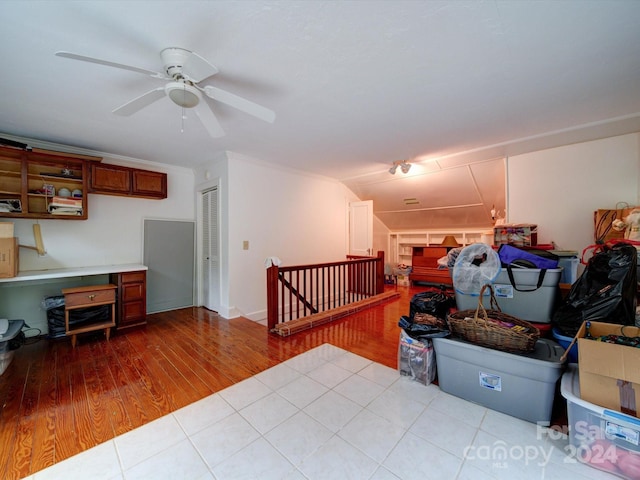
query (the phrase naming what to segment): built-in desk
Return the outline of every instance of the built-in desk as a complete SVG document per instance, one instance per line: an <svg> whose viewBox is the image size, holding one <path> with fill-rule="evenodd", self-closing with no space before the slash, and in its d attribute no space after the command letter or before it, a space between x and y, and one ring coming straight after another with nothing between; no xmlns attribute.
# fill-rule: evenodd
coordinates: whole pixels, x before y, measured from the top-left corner
<svg viewBox="0 0 640 480"><path fill-rule="evenodd" d="M48 332L46 311L41 304L44 298L48 296L61 295L61 290L66 288L113 283L117 285L116 300L117 304L128 308L122 317L117 311L116 318L125 318L126 325L131 325L134 312L137 326L142 323L141 318L146 316L146 310L141 303L145 303L146 297L140 296L132 296L133 290L137 293L147 288L141 279L145 276L148 267L141 264L112 265L21 271L16 277L8 278L0 278L0 318L22 318L29 327L40 329L44 335ZM121 277L125 278L123 282L116 281ZM137 281L132 284L133 279Z"/></svg>
<svg viewBox="0 0 640 480"><path fill-rule="evenodd" d="M59 279L88 276L97 275L108 275L114 273L121 273L137 271L145 271L149 268L141 264L124 264L122 265L110 265L86 267L80 267L40 270L22 271L15 277L9 278L0 278L0 283L9 283L25 281L55 279Z"/></svg>

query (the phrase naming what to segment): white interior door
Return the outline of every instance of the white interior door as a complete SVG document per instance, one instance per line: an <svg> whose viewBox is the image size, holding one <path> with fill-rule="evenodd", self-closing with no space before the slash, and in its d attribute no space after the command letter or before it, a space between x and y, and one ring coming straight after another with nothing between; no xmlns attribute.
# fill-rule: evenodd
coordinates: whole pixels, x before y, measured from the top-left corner
<svg viewBox="0 0 640 480"><path fill-rule="evenodd" d="M202 247L203 251L202 260L202 281L203 305L208 309L215 311L219 311L220 305L220 284L218 226L218 193L217 188L213 188L202 193L202 213L203 217L202 222Z"/></svg>
<svg viewBox="0 0 640 480"><path fill-rule="evenodd" d="M368 201L352 202L349 205L349 255L369 256L373 255L373 200L366 200Z"/></svg>

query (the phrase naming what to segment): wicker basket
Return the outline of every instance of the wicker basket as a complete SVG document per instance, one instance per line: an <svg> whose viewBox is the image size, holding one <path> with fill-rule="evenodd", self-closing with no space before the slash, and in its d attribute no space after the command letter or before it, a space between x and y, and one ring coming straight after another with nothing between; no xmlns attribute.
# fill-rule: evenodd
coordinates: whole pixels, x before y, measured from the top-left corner
<svg viewBox="0 0 640 480"><path fill-rule="evenodd" d="M539 330L530 323L502 312L496 302L491 285L484 285L480 293L478 307L474 310L462 310L448 315L449 328L453 335L475 344L511 353L525 353L533 351L536 343L540 336ZM491 309L486 310L482 303L484 291L488 288L491 294Z"/></svg>

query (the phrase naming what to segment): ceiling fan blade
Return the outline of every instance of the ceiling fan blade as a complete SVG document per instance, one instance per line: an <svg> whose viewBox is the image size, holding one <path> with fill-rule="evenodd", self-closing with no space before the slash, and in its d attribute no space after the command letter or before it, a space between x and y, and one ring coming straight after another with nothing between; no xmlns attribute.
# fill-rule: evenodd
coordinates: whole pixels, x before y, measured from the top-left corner
<svg viewBox="0 0 640 480"><path fill-rule="evenodd" d="M201 56L191 51L183 66L183 72L189 79L195 83L198 83L218 73L218 69Z"/></svg>
<svg viewBox="0 0 640 480"><path fill-rule="evenodd" d="M255 103L228 92L212 86L206 86L204 89L205 94L211 98L226 104L253 116L270 123L273 123L275 119L275 113L268 109Z"/></svg>
<svg viewBox="0 0 640 480"><path fill-rule="evenodd" d="M149 70L137 67L122 64L86 56L64 51L58 51L54 55L61 57L93 63L117 68L127 70L161 79L168 79L168 77L162 73Z"/></svg>
<svg viewBox="0 0 640 480"><path fill-rule="evenodd" d="M115 109L112 113L123 116L129 116L145 107L162 98L166 95L164 87L159 87L138 97Z"/></svg>
<svg viewBox="0 0 640 480"><path fill-rule="evenodd" d="M220 124L218 120L209 106L203 99L193 108L196 114L211 137L216 138L223 137L225 133Z"/></svg>

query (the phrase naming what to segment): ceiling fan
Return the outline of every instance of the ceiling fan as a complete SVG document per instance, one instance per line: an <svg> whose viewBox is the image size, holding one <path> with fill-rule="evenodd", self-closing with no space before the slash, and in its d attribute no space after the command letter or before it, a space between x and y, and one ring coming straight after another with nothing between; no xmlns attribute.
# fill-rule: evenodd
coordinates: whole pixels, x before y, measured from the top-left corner
<svg viewBox="0 0 640 480"><path fill-rule="evenodd" d="M207 102L203 101L202 94L267 122L274 123L276 113L260 105L226 91L210 85L200 86L200 83L218 73L218 69L198 54L182 48L171 47L161 50L160 55L163 63L164 73L158 72L64 51L59 51L54 54L61 57L88 62L131 71L167 81L164 86L153 89L115 109L113 113L124 116L128 116L133 114L166 96L170 98L175 104L183 108L193 108L195 112L210 135L215 138L223 136L225 133Z"/></svg>

